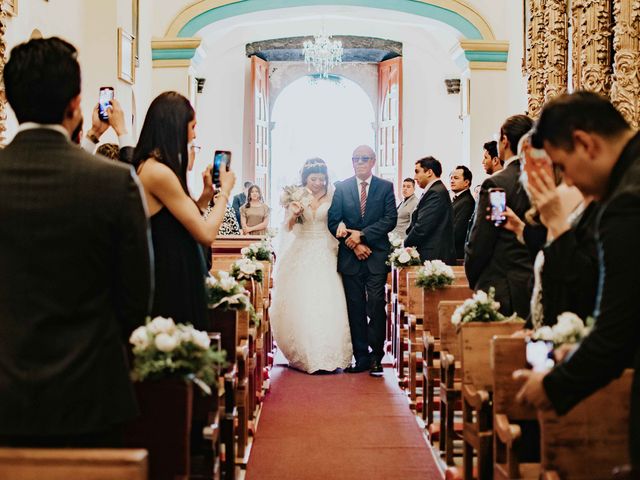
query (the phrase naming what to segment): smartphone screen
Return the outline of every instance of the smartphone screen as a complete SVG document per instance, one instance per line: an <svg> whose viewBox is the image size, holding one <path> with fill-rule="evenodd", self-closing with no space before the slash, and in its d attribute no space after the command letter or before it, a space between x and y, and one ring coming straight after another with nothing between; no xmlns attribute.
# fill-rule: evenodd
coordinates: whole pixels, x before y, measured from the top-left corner
<svg viewBox="0 0 640 480"><path fill-rule="evenodd" d="M220 169L225 165L228 172L230 168L231 158L231 151L224 151L216 150L214 154L213 167L212 172L213 182L217 189L220 187Z"/></svg>
<svg viewBox="0 0 640 480"><path fill-rule="evenodd" d="M492 188L489 189L490 213L490 218L494 225L499 226L506 220L504 213L506 210L506 194L503 188Z"/></svg>
<svg viewBox="0 0 640 480"><path fill-rule="evenodd" d="M527 362L534 371L544 371L553 367L555 363L552 356L553 348L553 343L551 342L538 340L538 341L529 340L526 345L526 356Z"/></svg>
<svg viewBox="0 0 640 480"><path fill-rule="evenodd" d="M110 107L112 103L111 103L114 97L114 91L113 87L101 87L99 91L99 111L98 111L100 119L104 121L107 121L109 117L108 107Z"/></svg>

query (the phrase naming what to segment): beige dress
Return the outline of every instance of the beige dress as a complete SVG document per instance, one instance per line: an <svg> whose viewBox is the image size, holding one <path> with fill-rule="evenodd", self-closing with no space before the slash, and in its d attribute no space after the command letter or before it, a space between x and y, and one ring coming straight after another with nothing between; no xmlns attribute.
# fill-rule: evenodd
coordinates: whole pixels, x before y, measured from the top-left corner
<svg viewBox="0 0 640 480"><path fill-rule="evenodd" d="M240 212L242 223L249 227L257 225L268 219L269 215L269 208L266 204L261 204L258 206L253 206L247 207L245 203L240 209ZM250 235L262 235L266 234L266 227L265 229L251 232Z"/></svg>

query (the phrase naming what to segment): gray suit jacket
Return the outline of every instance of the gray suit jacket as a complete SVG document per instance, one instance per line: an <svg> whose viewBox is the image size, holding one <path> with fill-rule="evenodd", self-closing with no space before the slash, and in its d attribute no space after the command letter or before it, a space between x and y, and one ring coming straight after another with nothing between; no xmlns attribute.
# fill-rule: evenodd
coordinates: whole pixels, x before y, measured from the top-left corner
<svg viewBox="0 0 640 480"><path fill-rule="evenodd" d="M149 310L152 281L149 238L145 211L136 177L131 166L106 160L88 153L72 143L60 132L46 129L21 131L6 148L0 151L0 376L0 435L73 435L105 431L134 417L137 413L125 352L125 344L132 330L143 323Z"/></svg>
<svg viewBox="0 0 640 480"><path fill-rule="evenodd" d="M413 212L418 204L419 200L417 196L414 193L412 196L405 200L398 206L397 211L398 218L396 226L393 232L403 239L406 238L408 228L411 222L411 216Z"/></svg>

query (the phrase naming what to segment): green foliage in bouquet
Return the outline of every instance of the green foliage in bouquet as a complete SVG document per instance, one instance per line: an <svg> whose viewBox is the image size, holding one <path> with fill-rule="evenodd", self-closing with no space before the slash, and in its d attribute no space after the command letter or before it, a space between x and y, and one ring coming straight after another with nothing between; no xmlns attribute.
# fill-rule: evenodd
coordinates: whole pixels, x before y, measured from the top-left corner
<svg viewBox="0 0 640 480"><path fill-rule="evenodd" d="M137 328L131 335L129 340L133 347L134 360L132 374L133 381L156 380L166 378L180 378L193 382L207 394L211 395L211 387L216 384L219 373L218 369L225 364L226 352L216 350L210 346L210 339L207 332L195 330L191 325L177 324L170 318L156 317L145 325Z"/></svg>
<svg viewBox="0 0 640 480"><path fill-rule="evenodd" d="M515 314L507 318L499 312L500 303L494 300L495 294L495 289L491 287L488 294L481 290L476 291L470 299L465 300L463 304L456 309L451 319L452 323L458 327L465 323L472 322L489 322L512 321L522 321Z"/></svg>
<svg viewBox="0 0 640 480"><path fill-rule="evenodd" d="M422 268L417 271L416 285L424 289L437 290L453 284L455 276L452 268L439 260L435 260L431 261L425 261Z"/></svg>
<svg viewBox="0 0 640 480"><path fill-rule="evenodd" d="M265 239L260 242L256 242L251 244L247 247L241 248L241 254L246 258L259 261L264 261L273 262L273 248L268 240Z"/></svg>
<svg viewBox="0 0 640 480"><path fill-rule="evenodd" d="M230 273L232 277L239 281L253 279L258 282L262 282L263 278L263 266L259 261L248 258L242 258L232 264Z"/></svg>
<svg viewBox="0 0 640 480"><path fill-rule="evenodd" d="M217 274L208 276L205 282L205 289L209 306L211 308L220 308L226 310L248 310L251 305L248 294L243 284L239 283L229 272L219 271Z"/></svg>

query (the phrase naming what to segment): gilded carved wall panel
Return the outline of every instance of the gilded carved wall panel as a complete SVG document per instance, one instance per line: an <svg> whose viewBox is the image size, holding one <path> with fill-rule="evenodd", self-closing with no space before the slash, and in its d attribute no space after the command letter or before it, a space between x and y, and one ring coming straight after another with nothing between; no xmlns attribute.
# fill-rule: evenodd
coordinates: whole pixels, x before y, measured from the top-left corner
<svg viewBox="0 0 640 480"><path fill-rule="evenodd" d="M544 100L546 101L554 97L567 91L568 73L568 23L567 4L566 0L547 0L545 4L544 19L545 28L544 37L546 40L546 51L544 81Z"/></svg>
<svg viewBox="0 0 640 480"><path fill-rule="evenodd" d="M528 114L534 118L538 116L544 102L545 90L545 74L546 44L544 35L545 31L545 5L544 0L530 0L530 20L528 28L528 40L526 70L528 77L527 87L528 91Z"/></svg>
<svg viewBox="0 0 640 480"><path fill-rule="evenodd" d="M614 54L613 77L611 92L611 97L613 102L635 129L640 128L640 0L613 0L613 13L615 21L613 43Z"/></svg>

